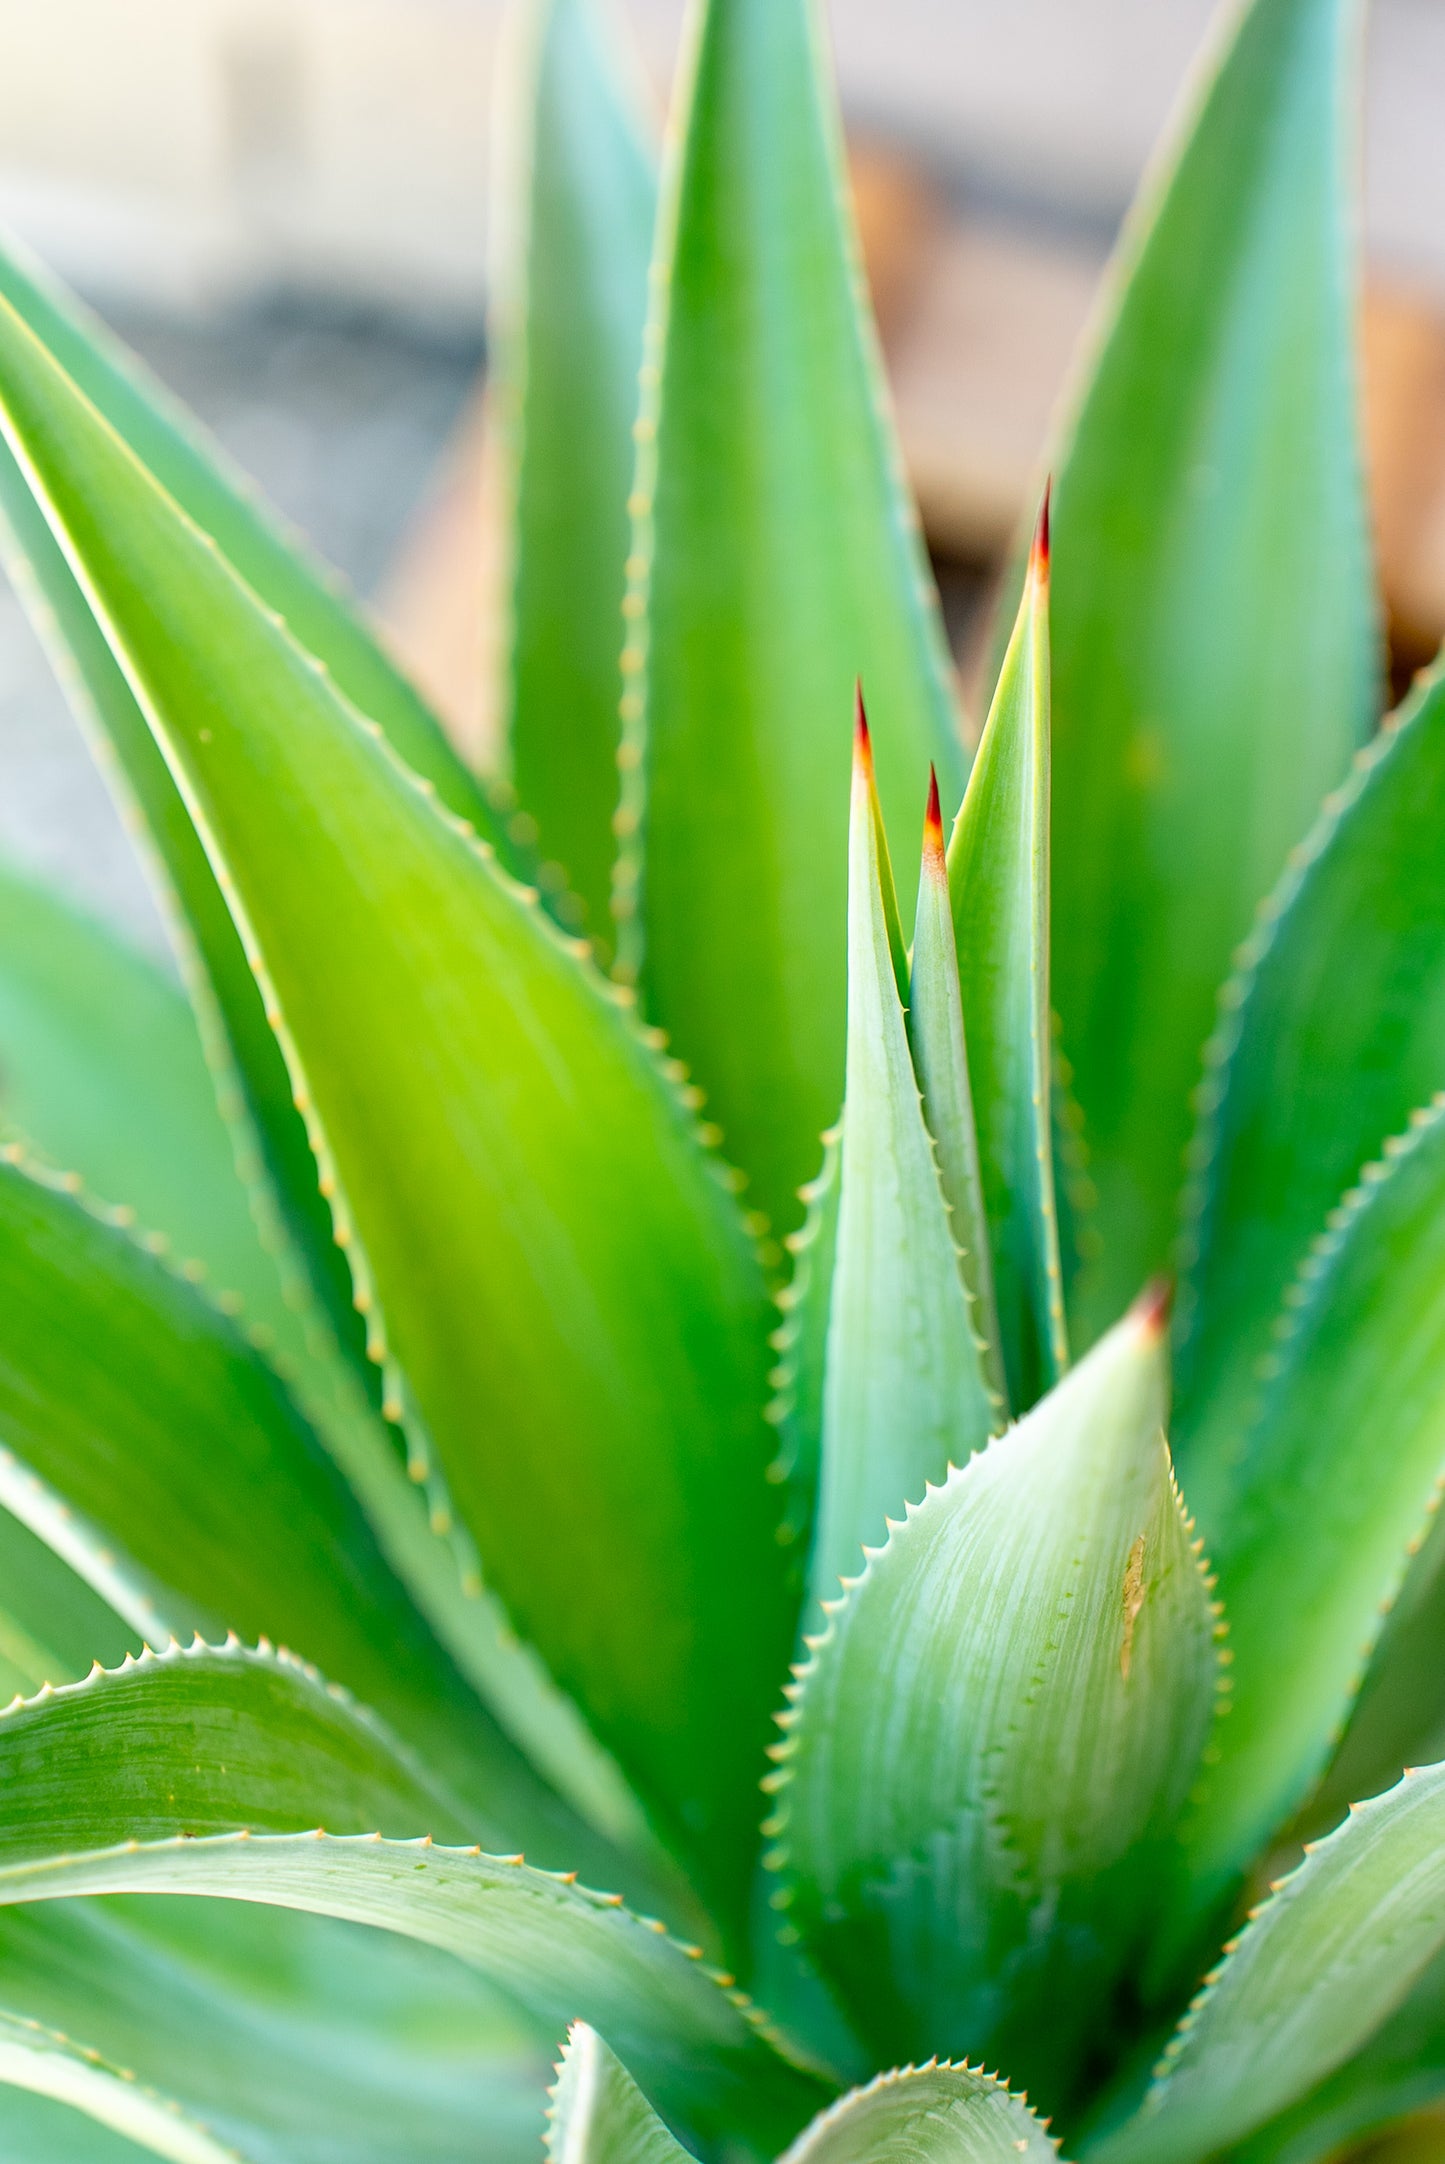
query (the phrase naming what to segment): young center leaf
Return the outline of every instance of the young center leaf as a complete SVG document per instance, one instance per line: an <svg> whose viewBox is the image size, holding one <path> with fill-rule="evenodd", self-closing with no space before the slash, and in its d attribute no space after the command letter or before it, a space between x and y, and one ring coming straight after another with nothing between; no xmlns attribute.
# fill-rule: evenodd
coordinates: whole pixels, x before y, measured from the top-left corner
<svg viewBox="0 0 1445 2164"><path fill-rule="evenodd" d="M1091 2037L1107 2030L1112 1994L1151 1924L1165 1865L1163 1843L1192 1780L1216 1699L1215 1621L1163 1444L1165 1373L1163 1302L1143 1301L1035 1410L906 1512L845 1591L795 1691L779 1768L778 1864L790 1895L788 1917L882 2059L967 2049L997 2064L1051 2107L1070 2093Z"/></svg>
<svg viewBox="0 0 1445 2164"><path fill-rule="evenodd" d="M492 283L492 397L507 472L510 633L502 686L506 751L521 806L537 821L542 858L565 867L571 891L586 905L586 930L607 942L618 783L618 698L632 441L656 204L656 157L648 118L599 0L540 0L518 19L514 69L505 77L501 116L516 128L500 189Z"/></svg>
<svg viewBox="0 0 1445 2164"><path fill-rule="evenodd" d="M1437 807L1445 794L1445 680L1432 671L1358 759L1347 785L1329 802L1303 850L1267 903L1225 994L1206 1076L1186 1223L1186 1269L1181 1295L1175 1440L1187 1491L1207 1533L1216 1489L1229 1486L1231 1456L1251 1416L1283 1286L1296 1272L1329 1213L1366 1164L1445 1083L1445 857L1439 847Z"/></svg>
<svg viewBox="0 0 1445 2164"><path fill-rule="evenodd" d="M1386 1795L1352 1807L1351 1814L1256 1910L1180 2026L1136 2115L1084 2149L1090 2164L1180 2164L1230 2149L1359 2051L1403 2000L1445 1944L1445 1767L1431 1766L1410 1774Z"/></svg>
<svg viewBox="0 0 1445 2164"><path fill-rule="evenodd" d="M1353 82L1358 36L1356 0L1253 0L1220 50L1172 156L1134 213L1122 243L1112 308L1089 379L1055 460L1054 751L1053 981L1105 1242L1077 1303L1087 1339L1170 1254L1193 1089L1219 986L1252 915L1375 719L1379 662L1356 405L1351 187Z"/></svg>
<svg viewBox="0 0 1445 2164"><path fill-rule="evenodd" d="M882 2074L865 2087L849 2093L812 2122L787 2152L780 2164L873 2164L877 2158L903 2164L967 2164L1052 2164L1058 2148L1027 2104L992 2075L961 2065L933 2063Z"/></svg>
<svg viewBox="0 0 1445 2164"><path fill-rule="evenodd" d="M1049 967L1050 815L1049 508L1045 495L1019 614L949 847L948 870L980 1170L991 1235L999 1333L1012 1403L1024 1411L1064 1372L1067 1352L1053 1158Z"/></svg>
<svg viewBox="0 0 1445 2164"><path fill-rule="evenodd" d="M579 2017L605 2029L662 2111L709 2139L730 2131L775 2148L825 2099L825 2084L780 2054L761 2015L719 1974L654 1922L628 1912L616 1894L599 1894L510 1858L389 1836L386 1826L414 1821L421 1801L373 1724L300 1670L250 1653L201 1651L143 1663L0 1714L0 1786L8 1805L0 1840L0 1905L94 1893L181 1893L261 1902L382 1927L461 1959L502 1990L526 2018L554 2036Z"/></svg>
<svg viewBox="0 0 1445 2164"><path fill-rule="evenodd" d="M752 1783L791 1623L776 1490L766 1484L766 1300L761 1273L724 1181L623 1005L558 934L344 700L110 433L12 314L0 308L0 420L86 588L189 805L259 975L310 1130L392 1415L405 1420L422 1464L433 1451L495 1592L723 1904L742 1905L754 1845Z"/></svg>
<svg viewBox="0 0 1445 2164"><path fill-rule="evenodd" d="M836 1244L826 1345L820 1485L811 1579L814 1600L828 1600L860 1563L864 1545L882 1540L888 1520L982 1446L1001 1417L987 1386L930 1137L925 1127L900 998L896 904L875 787L871 742L860 700L856 733L849 849L847 1061Z"/></svg>
<svg viewBox="0 0 1445 2164"><path fill-rule="evenodd" d="M836 1118L843 1085L844 952L839 938L847 887L848 755L836 719L860 676L878 718L882 806L896 835L912 820L930 758L951 804L961 791L962 759L945 645L918 533L884 412L874 337L861 291L817 0L711 0L696 12L660 229L639 433L632 633L624 656L623 837L616 896L620 955L699 1083L760 1208L783 1234L798 1222L797 1188L816 1170L818 1134ZM904 885L917 869L909 839Z"/></svg>
<svg viewBox="0 0 1445 2164"><path fill-rule="evenodd" d="M1377 1633L1427 1521L1445 1460L1445 1098L1438 1098L1351 1190L1287 1297L1270 1379L1233 1463L1231 1488L1215 1500L1206 1534L1230 1628L1232 1699L1191 1812L1187 1848L1198 1901L1223 1892L1322 1773Z"/></svg>
<svg viewBox="0 0 1445 2164"><path fill-rule="evenodd" d="M551 2164L683 2164L690 2154L673 2138L625 2068L594 2029L584 2022L576 2022L568 2034L550 2100L544 2147Z"/></svg>
<svg viewBox="0 0 1445 2164"><path fill-rule="evenodd" d="M1008 1383L1003 1360L987 1213L963 1021L958 955L953 920L936 775L931 771L909 981L909 1035L927 1130L934 1140L938 1168L975 1331L980 1342L984 1379L1001 1415L1009 1408Z"/></svg>

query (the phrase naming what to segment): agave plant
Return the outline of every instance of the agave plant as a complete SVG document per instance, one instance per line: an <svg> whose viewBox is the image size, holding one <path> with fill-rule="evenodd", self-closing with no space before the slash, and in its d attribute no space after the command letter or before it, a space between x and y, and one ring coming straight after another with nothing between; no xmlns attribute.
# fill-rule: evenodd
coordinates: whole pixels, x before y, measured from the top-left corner
<svg viewBox="0 0 1445 2164"><path fill-rule="evenodd" d="M1017 565L983 730L963 723L860 292L823 47L810 0L702 0L658 179L648 120L588 0L550 0L524 16L513 53L492 363L506 539L497 772L479 780L337 590L98 326L13 248L0 257L0 495L7 555L156 877L184 986L16 877L0 889L0 1672L0 2157L113 2164L143 2148L181 2164L509 2164L545 2141L565 2164L768 2158L1113 2164L1308 2164L1445 2100L1445 1763L1445 1693L1445 1581L1429 1526L1445 1441L1445 682L1428 676L1384 726L1355 410L1350 185L1356 21L1350 0L1258 0L1228 21L1133 218L1052 458L1055 491Z"/></svg>

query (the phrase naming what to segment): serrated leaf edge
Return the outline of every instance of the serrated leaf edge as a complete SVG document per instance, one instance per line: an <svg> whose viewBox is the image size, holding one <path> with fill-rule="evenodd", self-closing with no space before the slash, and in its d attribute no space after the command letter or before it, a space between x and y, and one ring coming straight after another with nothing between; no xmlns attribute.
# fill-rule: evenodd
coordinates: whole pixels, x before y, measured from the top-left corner
<svg viewBox="0 0 1445 2164"><path fill-rule="evenodd" d="M77 2064L93 2074L123 2085L126 2093L139 2096L157 2112L197 2137L218 2155L234 2160L234 2164L252 2164L245 2154L228 2141L221 2141L207 2124L173 2097L140 2080L135 2071L111 2060L74 2037L8 2008L0 2008L0 2053L4 2049L6 2029L23 2032L36 2039L41 2051ZM56 2100L87 2116L93 2116L72 2099L35 2084L32 2092L45 2096L56 2095ZM13 2086L31 2089L31 2084L13 2084L0 2077L0 2087Z"/></svg>
<svg viewBox="0 0 1445 2164"><path fill-rule="evenodd" d="M827 2136L836 2122L853 2106L875 2094L907 2082L913 2076L935 2072L956 2072L968 2075L1020 2106L1035 2123L1057 2155L1062 2153L1060 2142L1050 2131L1052 2120L1039 2114L1029 2105L1026 2091L1013 2089L1001 2074L963 2060L936 2057L884 2071L835 2100L804 2129L779 2159L777 2164L806 2164L814 2144Z"/></svg>

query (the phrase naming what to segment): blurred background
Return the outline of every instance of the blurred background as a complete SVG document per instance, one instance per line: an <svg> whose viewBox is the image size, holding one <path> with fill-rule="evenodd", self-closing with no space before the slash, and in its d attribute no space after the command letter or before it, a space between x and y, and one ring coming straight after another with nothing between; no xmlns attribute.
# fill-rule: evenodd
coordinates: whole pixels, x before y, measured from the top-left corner
<svg viewBox="0 0 1445 2164"><path fill-rule="evenodd" d="M0 0L0 217L112 322L363 594L460 734L475 745L481 721L481 434L492 100L501 0ZM1214 14L1209 0L833 0L829 9L847 119L856 199L905 444L962 667L972 668L992 572L1031 491L1043 440L1120 219ZM1431 655L1445 624L1445 0L1374 0L1362 135L1367 283L1364 371L1372 492L1397 683ZM158 949L162 936L129 848L13 595L0 589L0 845ZM619 0L662 109L684 0Z"/></svg>

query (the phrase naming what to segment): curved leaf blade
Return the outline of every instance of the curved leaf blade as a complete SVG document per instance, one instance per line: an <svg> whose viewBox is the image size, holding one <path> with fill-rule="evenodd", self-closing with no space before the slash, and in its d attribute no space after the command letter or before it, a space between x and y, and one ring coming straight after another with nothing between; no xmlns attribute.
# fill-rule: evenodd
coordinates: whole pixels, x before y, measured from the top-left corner
<svg viewBox="0 0 1445 2164"><path fill-rule="evenodd" d="M551 2051L479 1978L453 1960L398 1937L326 1919L235 1901L116 1897L101 1902L63 1901L9 1907L0 1918L0 2005L73 2038L134 2081L164 2092L250 2164L415 2164L452 2164L465 2155L482 2164L534 2164ZM50 2164L52 2146L46 2141L35 2152Z"/></svg>
<svg viewBox="0 0 1445 2164"><path fill-rule="evenodd" d="M860 709L851 808L848 929L849 963L846 1097L842 1133L837 1236L828 1325L819 1499L811 1578L814 1599L826 1601L858 1565L864 1545L882 1538L888 1518L985 1443L999 1416L986 1384L931 1140L924 1125L890 941L891 878L877 805L870 740Z"/></svg>
<svg viewBox="0 0 1445 2164"><path fill-rule="evenodd" d="M783 1234L798 1222L797 1191L816 1165L817 1136L836 1119L843 1082L848 793L846 740L836 724L859 677L878 717L881 800L892 827L913 810L931 758L951 799L960 791L963 765L945 642L896 448L885 421L874 335L862 297L815 0L714 0L698 9L680 93L677 147L666 175L639 433L632 633L624 655L623 842L616 887L620 957L696 1077L761 1210Z"/></svg>
<svg viewBox="0 0 1445 2164"><path fill-rule="evenodd" d="M777 2054L759 2013L697 1956L619 1902L511 1859L375 1835L218 1832L221 1827L311 1823L328 1810L340 1826L413 1806L389 1766L366 1758L360 1739L374 1734L310 1684L312 1720L300 1745L295 1721L231 1719L223 1748L197 1752L171 1717L148 1718L156 1679L186 1672L187 1655L170 1663L150 1661L130 1683L111 1677L0 1716L0 1904L114 1892L189 1893L269 1903L379 1926L455 1955L496 1984L532 2019L555 2034L576 2017L603 2024L665 2110L708 2135L728 2129L783 2139L820 2100L820 2083ZM129 1721L112 1719L122 1687Z"/></svg>
<svg viewBox="0 0 1445 2164"><path fill-rule="evenodd" d="M1108 2024L1111 1995L1151 1927L1170 1859L1167 1841L1197 1764L1215 1703L1212 1609L1173 1484L1164 1439L1164 1317L1158 1299L1139 1305L1035 1411L910 1509L837 1604L796 1689L780 1757L777 1867L785 1871L791 1920L879 2056L970 2048L996 2058L1051 2105L1070 2091L1095 2024Z"/></svg>
<svg viewBox="0 0 1445 2164"><path fill-rule="evenodd" d="M541 854L564 868L593 939L610 944L622 617L630 527L627 509L657 192L655 148L636 87L595 0L546 0L532 9L501 113L525 115L506 165L493 281L493 406L508 473L510 643L505 665L504 700L511 776L522 805L538 821Z"/></svg>
<svg viewBox="0 0 1445 2164"><path fill-rule="evenodd" d="M496 1593L724 1904L741 1909L755 1841L750 1791L770 1687L784 1660L792 1617L767 1466L764 1282L723 1180L619 1002L360 718L354 714L107 431L15 319L0 317L2 421L90 593L186 795L260 974L307 1118L393 1413L438 1460Z"/></svg>
<svg viewBox="0 0 1445 2164"><path fill-rule="evenodd" d="M420 1746L476 1809L489 1839L547 1841L550 1855L580 1832L462 1683L383 1561L356 1503L271 1371L219 1310L118 1230L12 1163L0 1162L0 1300L8 1322L0 1347L0 1499L144 1636L237 1630L250 1637L268 1636L319 1662Z"/></svg>
<svg viewBox="0 0 1445 2164"><path fill-rule="evenodd" d="M1230 953L1378 712L1378 631L1363 499L1353 352L1352 96L1358 12L1352 0L1252 0L1201 86L1171 159L1135 213L1122 245L1110 320L1055 468L1054 767L1056 801L1069 809L1054 835L1054 994L1081 1108L1104 1245L1078 1296L1086 1341L1170 1254L1191 1092Z"/></svg>
<svg viewBox="0 0 1445 2164"><path fill-rule="evenodd" d="M1278 2113L1360 2049L1405 1997L1445 1943L1445 1769L1435 1765L1410 1774L1386 1795L1358 1805L1255 1912L1182 2024L1135 2118L1085 2151L1102 2164L1183 2164L1233 2145Z"/></svg>
<svg viewBox="0 0 1445 2164"><path fill-rule="evenodd" d="M1273 1378L1237 1462L1231 1492L1216 1503L1209 1529L1210 1550L1230 1628L1232 1699L1194 1805L1186 1845L1200 1900L1220 1892L1302 1800L1324 1766L1357 1687L1363 1665L1433 1505L1445 1455L1445 1106L1444 1096L1372 1166L1335 1216L1289 1295Z"/></svg>
<svg viewBox="0 0 1445 2164"><path fill-rule="evenodd" d="M564 2048L550 2102L544 2147L553 2164L674 2164L690 2155L670 2134L617 2057L588 2023L574 2022Z"/></svg>
<svg viewBox="0 0 1445 2164"><path fill-rule="evenodd" d="M907 2158L911 2164L1011 2164L1020 2157L1028 2164L1050 2164L1059 2148L1026 2103L995 2077L964 2065L934 2064L885 2073L836 2102L805 2130L786 2153L780 2164L872 2164L876 2158Z"/></svg>
<svg viewBox="0 0 1445 2164"><path fill-rule="evenodd" d="M1430 674L1362 755L1267 904L1222 1000L1220 1027L1210 1047L1186 1226L1187 1268L1180 1297L1178 1452L1192 1504L1208 1527L1216 1485L1227 1486L1229 1456L1251 1419L1279 1298L1335 1204L1367 1163L1445 1083L1445 887L1436 808L1445 794L1445 678Z"/></svg>
<svg viewBox="0 0 1445 2164"><path fill-rule="evenodd" d="M949 846L948 870L980 1170L991 1237L1000 1340L1012 1403L1024 1411L1062 1375L1068 1360L1053 1159L1049 953L1050 662L1049 657L1049 511L1045 497L1016 625Z"/></svg>
<svg viewBox="0 0 1445 2164"><path fill-rule="evenodd" d="M220 2142L174 2100L147 2086L139 2086L128 2070L106 2064L99 2055L30 2020L0 2011L0 2086L24 2089L70 2106L172 2164L238 2164L238 2151Z"/></svg>
<svg viewBox="0 0 1445 2164"><path fill-rule="evenodd" d="M141 1649L141 1636L92 1587L9 1510L0 1509L0 1704L15 1695L28 1696L46 1683L57 1684L80 1680L96 1660L111 1666Z"/></svg>

